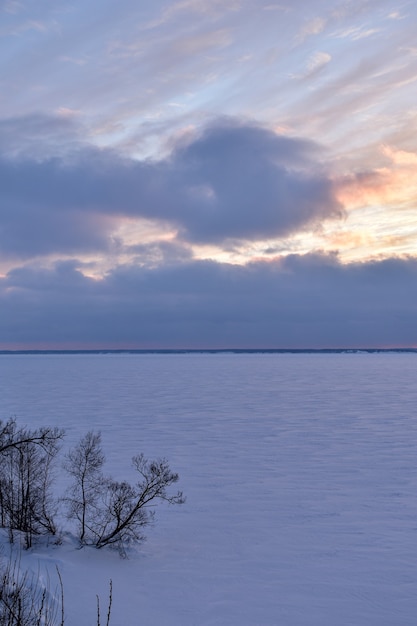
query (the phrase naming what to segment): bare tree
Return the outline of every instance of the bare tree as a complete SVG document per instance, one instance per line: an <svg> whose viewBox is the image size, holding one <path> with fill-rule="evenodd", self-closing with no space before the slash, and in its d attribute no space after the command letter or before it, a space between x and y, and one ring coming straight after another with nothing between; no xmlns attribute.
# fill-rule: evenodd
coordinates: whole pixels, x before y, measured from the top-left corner
<svg viewBox="0 0 417 626"><path fill-rule="evenodd" d="M98 513L98 503L101 492L103 480L101 469L105 460L101 445L101 434L89 431L80 441L76 447L69 451L64 462L64 468L74 479L65 499L68 506L68 517L76 519L79 525L79 531L78 535L81 543L85 540L86 534L94 523L94 519Z"/></svg>
<svg viewBox="0 0 417 626"><path fill-rule="evenodd" d="M77 520L79 527L79 539L82 544L100 547L115 545L123 556L127 546L133 542L139 542L144 539L143 528L151 523L154 517L154 507L157 501L165 501L171 504L181 504L186 500L180 490L173 494L168 494L168 488L179 480L178 474L171 471L166 459L149 461L142 455L133 457L133 464L140 477L134 486L125 481L120 482L104 476L101 471L104 460L104 456L102 452L100 435L89 432L67 456L64 468L75 478L67 498L69 518Z"/></svg>
<svg viewBox="0 0 417 626"><path fill-rule="evenodd" d="M5 422L0 419L0 455L12 448L15 449L26 443L32 443L47 449L56 444L64 435L64 430L62 429L47 427L43 427L34 430L30 430L25 427L18 427L15 419L11 418Z"/></svg>
<svg viewBox="0 0 417 626"><path fill-rule="evenodd" d="M23 531L25 538L26 548L31 547L34 535L42 534L56 534L56 528L54 518L56 503L51 491L51 473L54 460L59 450L61 440L63 436L63 431L55 428L46 428L33 430L17 427L15 420L12 419L5 423L0 423L0 513L1 525L9 530L9 539L12 543L14 539L14 531Z"/></svg>

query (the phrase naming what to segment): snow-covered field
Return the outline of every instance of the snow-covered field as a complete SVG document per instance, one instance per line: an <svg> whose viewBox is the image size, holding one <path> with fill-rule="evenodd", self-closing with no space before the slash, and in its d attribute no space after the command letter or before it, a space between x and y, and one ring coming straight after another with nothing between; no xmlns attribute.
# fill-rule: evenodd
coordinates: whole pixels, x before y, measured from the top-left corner
<svg viewBox="0 0 417 626"><path fill-rule="evenodd" d="M125 560L109 550L78 549L67 537L61 547L38 547L22 555L22 564L42 573L48 568L53 588L58 563L65 587L66 626L95 626L97 593L105 609L109 579L113 581L112 626L415 626L417 617L417 354L180 354L174 355L24 355L0 356L0 418L16 416L20 424L63 426L67 431L63 453L90 429L101 430L107 459L107 471L116 478L135 479L129 459L140 451L149 457L167 457L188 499L184 506L158 507L156 525L148 531L148 540ZM60 472L57 484L64 489L66 479Z"/></svg>

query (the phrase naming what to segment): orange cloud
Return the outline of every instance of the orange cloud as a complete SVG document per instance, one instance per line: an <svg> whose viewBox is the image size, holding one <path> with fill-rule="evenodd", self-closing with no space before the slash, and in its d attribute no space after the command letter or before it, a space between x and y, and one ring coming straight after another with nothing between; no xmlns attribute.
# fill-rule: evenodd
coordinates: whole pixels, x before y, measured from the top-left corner
<svg viewBox="0 0 417 626"><path fill-rule="evenodd" d="M397 149L387 146L382 146L382 152L390 161L389 165L382 167L370 172L361 173L346 177L336 182L338 199L344 204L347 209L375 205L399 204L404 205L415 203L417 195L417 154Z"/></svg>
<svg viewBox="0 0 417 626"><path fill-rule="evenodd" d="M330 233L325 236L327 243L331 248L349 248L353 247L357 248L369 245L370 243L370 237L362 233L349 231L339 232Z"/></svg>

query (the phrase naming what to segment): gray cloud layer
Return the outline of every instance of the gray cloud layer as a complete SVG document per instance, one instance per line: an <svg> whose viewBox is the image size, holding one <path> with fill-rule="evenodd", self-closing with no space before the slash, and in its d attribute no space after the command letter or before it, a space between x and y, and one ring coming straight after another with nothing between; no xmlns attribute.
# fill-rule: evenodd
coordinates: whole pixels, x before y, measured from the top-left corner
<svg viewBox="0 0 417 626"><path fill-rule="evenodd" d="M417 306L417 260L394 259L371 263L343 265L332 255L289 256L285 260L250 264L244 267L208 262L188 261L153 269L124 266L113 271L101 282L84 277L71 263L59 263L53 270L17 269L0 281L0 341L3 345L112 347L348 347L417 346L416 316Z"/></svg>
<svg viewBox="0 0 417 626"><path fill-rule="evenodd" d="M328 218L337 218L343 215L343 209L336 199L331 180L318 170L316 163L318 148L313 143L298 139L278 136L260 127L223 120L207 128L202 135L175 149L169 158L158 162L125 160L113 152L78 146L68 157L24 158L20 149L13 159L3 157L0 161L0 247L4 254L13 254L27 258L34 254L65 253L107 249L111 232L117 219L124 216L146 217L167 222L178 229L181 240L193 242L222 243L229 239L252 240L285 235ZM34 117L31 123L25 119L24 132L28 135L28 124L35 134L45 126L45 120ZM10 137L3 125L1 138L10 152ZM56 124L58 134L67 131L66 125ZM54 142L50 135L48 149L52 149Z"/></svg>

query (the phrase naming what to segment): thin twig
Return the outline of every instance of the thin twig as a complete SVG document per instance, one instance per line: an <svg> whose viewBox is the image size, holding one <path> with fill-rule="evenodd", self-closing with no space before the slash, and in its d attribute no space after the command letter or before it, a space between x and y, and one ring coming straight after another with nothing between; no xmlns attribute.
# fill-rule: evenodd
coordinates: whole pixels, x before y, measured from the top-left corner
<svg viewBox="0 0 417 626"><path fill-rule="evenodd" d="M112 601L112 580L110 580L109 587L109 600L108 609L106 626L109 626L110 622L111 613Z"/></svg>
<svg viewBox="0 0 417 626"><path fill-rule="evenodd" d="M62 578L59 568L56 566L57 573L59 581L60 588L61 594L61 622L60 626L64 626L64 590Z"/></svg>
<svg viewBox="0 0 417 626"><path fill-rule="evenodd" d="M97 626L100 626L100 600L98 595L96 595L97 601Z"/></svg>

